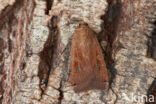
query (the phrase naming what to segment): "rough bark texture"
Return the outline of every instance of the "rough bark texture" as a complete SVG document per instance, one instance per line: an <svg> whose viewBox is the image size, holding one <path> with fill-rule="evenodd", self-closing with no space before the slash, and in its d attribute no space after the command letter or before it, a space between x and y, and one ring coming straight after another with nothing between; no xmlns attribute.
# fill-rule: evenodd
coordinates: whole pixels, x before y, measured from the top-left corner
<svg viewBox="0 0 156 104"><path fill-rule="evenodd" d="M156 101L156 47L156 0L0 0L0 104L106 104L145 104L146 99L140 100L142 98L132 99L133 95L140 97L143 95L154 95ZM70 51L71 45L71 38L75 30L80 22L85 22L98 34L97 37L100 44L103 50L103 54L105 57L106 64L110 74L110 87L107 91L99 90L90 90L86 92L78 93L78 94L73 91L73 86L69 83L68 78L70 73L69 66ZM156 104L148 101L147 104ZM130 98L125 98L126 96Z"/></svg>

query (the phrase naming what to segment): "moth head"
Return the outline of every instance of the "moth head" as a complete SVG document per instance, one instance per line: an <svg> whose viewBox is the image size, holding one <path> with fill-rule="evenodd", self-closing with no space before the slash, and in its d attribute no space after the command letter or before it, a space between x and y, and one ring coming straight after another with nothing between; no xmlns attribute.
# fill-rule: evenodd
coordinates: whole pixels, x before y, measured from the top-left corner
<svg viewBox="0 0 156 104"><path fill-rule="evenodd" d="M83 22L79 24L78 28L81 28L88 27L88 24L84 22Z"/></svg>

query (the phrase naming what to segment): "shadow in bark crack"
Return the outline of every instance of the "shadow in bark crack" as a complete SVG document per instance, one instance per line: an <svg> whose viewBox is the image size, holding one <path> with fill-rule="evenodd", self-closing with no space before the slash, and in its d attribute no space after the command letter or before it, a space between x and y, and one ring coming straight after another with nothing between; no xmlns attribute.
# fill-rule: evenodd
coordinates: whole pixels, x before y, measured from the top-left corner
<svg viewBox="0 0 156 104"><path fill-rule="evenodd" d="M53 0L46 0L46 7L47 7L45 11L45 14L49 15L49 10L50 12L53 2Z"/></svg>
<svg viewBox="0 0 156 104"><path fill-rule="evenodd" d="M3 25L8 22L10 22L7 24L12 25L10 23L16 19L15 16L14 12L15 14L15 10L16 12L21 9L19 8L22 7L24 3L23 0L16 0L16 2L12 5L6 6L2 11L0 15L0 31L2 27L6 25Z"/></svg>
<svg viewBox="0 0 156 104"><path fill-rule="evenodd" d="M156 104L156 78L155 78L152 84L148 90L147 97L148 95L148 102L144 103L147 104ZM154 99L152 99L152 96L154 96ZM153 100L154 100L154 101L153 102Z"/></svg>
<svg viewBox="0 0 156 104"><path fill-rule="evenodd" d="M50 23L49 28L50 32L47 40L44 45L44 49L40 52L39 57L40 55L40 59L39 68L38 66L39 70L38 75L40 79L40 86L42 91L42 95L41 93L42 96L44 90L46 89L48 82L49 77L53 63L54 59L54 54L57 49L58 34L57 21L57 16L53 16L51 20L51 25Z"/></svg>
<svg viewBox="0 0 156 104"><path fill-rule="evenodd" d="M152 32L150 37L149 38L147 45L148 45L147 56L147 57L152 58L156 61L156 20L153 24L155 27Z"/></svg>
<svg viewBox="0 0 156 104"><path fill-rule="evenodd" d="M112 54L116 54L112 52L117 51L121 48L123 48L123 46L117 41L116 40L117 35L119 32L119 27L121 23L121 21L120 21L122 17L121 15L122 9L121 10L122 6L122 2L121 4L120 0L107 0L108 4L108 9L105 15L101 17L104 22L104 24L102 26L103 30L100 34L98 38L98 39L100 42L105 41L107 42L106 49L104 51L105 55L105 59L107 67L110 72L110 88L112 83L114 78L115 78L117 71L114 67L115 63L112 56L114 55ZM105 102L103 98L103 94L104 96L105 94L103 91L102 94L100 98L101 100Z"/></svg>
<svg viewBox="0 0 156 104"><path fill-rule="evenodd" d="M1 84L0 89L0 104L2 103L3 96L4 90L3 85L5 78L6 75L4 69L4 55L3 51L5 47L4 41L1 37L0 40L0 86Z"/></svg>
<svg viewBox="0 0 156 104"><path fill-rule="evenodd" d="M106 1L108 2L108 9L106 13L102 18L104 22L103 26L103 30L99 37L98 36L99 41L103 41L99 39L102 39L107 42L107 45L105 51L104 50L105 55L105 59L107 64L107 68L109 69L111 73L110 83L110 85L115 77L116 73L116 69L114 67L114 61L112 57L114 53L113 54L114 49L116 51L121 48L123 48L121 44L117 41L116 40L117 35L119 31L119 28L121 16L122 9L121 11L122 5L119 0L110 0Z"/></svg>

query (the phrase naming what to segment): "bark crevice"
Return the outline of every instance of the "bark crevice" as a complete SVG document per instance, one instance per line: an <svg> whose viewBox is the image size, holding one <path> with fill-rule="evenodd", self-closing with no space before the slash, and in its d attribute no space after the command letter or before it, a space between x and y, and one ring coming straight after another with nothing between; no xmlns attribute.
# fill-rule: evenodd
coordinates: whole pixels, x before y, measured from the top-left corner
<svg viewBox="0 0 156 104"><path fill-rule="evenodd" d="M39 67L38 66L39 70L38 75L40 79L40 85L42 92L41 97L43 94L43 93L47 86L50 73L51 73L51 69L53 64L55 52L57 47L58 35L57 21L57 17L55 15L53 18L52 16L51 23L49 25L49 29L50 31L47 41L45 42L43 50L39 53L40 60Z"/></svg>
<svg viewBox="0 0 156 104"><path fill-rule="evenodd" d="M155 20L152 24L154 25L154 27L151 33L151 36L149 38L148 43L147 46L148 44L147 57L154 59L156 62L156 22Z"/></svg>
<svg viewBox="0 0 156 104"><path fill-rule="evenodd" d="M105 39L103 40L107 42L106 48L105 46L106 49L104 51L106 64L108 69L109 69L110 73L111 73L110 84L111 86L111 82L112 84L114 77L115 79L116 73L117 73L115 68L114 67L115 62L114 64L114 62L113 55L116 50L116 53L119 49L123 48L119 41L116 39L117 35L120 31L119 29L120 29L122 15L121 16L122 12L122 2L121 4L120 0L107 0L108 4L108 9L106 13L106 14L101 17L104 22L103 26L102 24L103 29L102 33L98 36L99 41L104 41L99 39Z"/></svg>
<svg viewBox="0 0 156 104"><path fill-rule="evenodd" d="M46 0L46 7L45 14L48 15L49 15L49 11L51 10L53 2L53 0Z"/></svg>

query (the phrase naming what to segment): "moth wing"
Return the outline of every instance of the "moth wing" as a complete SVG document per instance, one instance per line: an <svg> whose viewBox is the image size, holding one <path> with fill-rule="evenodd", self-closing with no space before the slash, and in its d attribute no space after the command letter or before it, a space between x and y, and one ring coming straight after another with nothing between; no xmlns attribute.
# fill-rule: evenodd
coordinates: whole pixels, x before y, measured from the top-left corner
<svg viewBox="0 0 156 104"><path fill-rule="evenodd" d="M69 54L71 54L70 63L70 68L71 70L69 80L72 84L76 84L76 85L84 82L88 80L88 77L90 73L89 72L90 68L91 70L90 66L87 65L86 67L87 62L84 61L86 60L84 56L86 56L85 50L87 49L83 49L80 45L81 40L79 40L77 36L79 36L79 34L75 33L72 39L71 53Z"/></svg>
<svg viewBox="0 0 156 104"><path fill-rule="evenodd" d="M76 85L74 89L76 92L80 92L91 88L99 89L103 89L107 88L107 86L105 82L108 82L108 74L106 66L102 52L101 48L96 37L94 32L89 28L85 26L82 27L84 28L79 28L76 30L72 39L71 53L70 64L70 68L71 72L70 75L69 80L72 84Z"/></svg>
<svg viewBox="0 0 156 104"><path fill-rule="evenodd" d="M73 84L75 84L76 78L75 76L76 72L75 74L76 70L77 66L78 68L78 62L77 61L78 59L76 51L77 53L76 48L77 47L75 41L77 40L73 38L75 38L73 35L71 48L70 55L70 72L69 81Z"/></svg>
<svg viewBox="0 0 156 104"><path fill-rule="evenodd" d="M95 40L93 42L93 46L95 50L96 54L95 53L96 59L95 60L97 61L95 63L97 64L93 66L96 66L94 67L95 71L96 80L102 82L108 82L109 81L107 67L106 69L106 64L104 60L104 56L103 56L101 48L97 39L96 37Z"/></svg>

